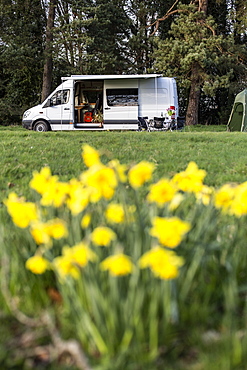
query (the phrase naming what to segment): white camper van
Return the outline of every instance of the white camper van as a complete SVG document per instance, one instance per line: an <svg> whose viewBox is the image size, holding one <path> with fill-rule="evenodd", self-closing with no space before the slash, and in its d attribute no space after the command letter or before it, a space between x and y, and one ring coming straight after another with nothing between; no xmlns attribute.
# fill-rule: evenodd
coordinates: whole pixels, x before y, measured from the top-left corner
<svg viewBox="0 0 247 370"><path fill-rule="evenodd" d="M62 78L62 82L50 96L41 104L31 108L24 112L22 122L24 128L31 129L36 131L61 130L137 130L156 120L163 124L176 120L178 113L178 103L176 83L174 78L161 77L163 75L151 74L144 75L81 75Z"/></svg>

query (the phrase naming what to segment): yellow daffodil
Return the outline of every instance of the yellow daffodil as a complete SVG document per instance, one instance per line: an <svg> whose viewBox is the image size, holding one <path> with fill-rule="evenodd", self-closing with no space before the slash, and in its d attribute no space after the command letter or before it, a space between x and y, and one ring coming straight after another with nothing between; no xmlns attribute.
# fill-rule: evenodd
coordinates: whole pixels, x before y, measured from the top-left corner
<svg viewBox="0 0 247 370"><path fill-rule="evenodd" d="M154 164L146 161L143 161L138 164L134 166L130 169L128 174L129 180L130 183L133 188L138 188L151 179L154 169Z"/></svg>
<svg viewBox="0 0 247 370"><path fill-rule="evenodd" d="M204 184L200 192L196 193L196 197L198 201L207 206L208 205L209 205L212 198L212 197L214 190L213 188L205 185Z"/></svg>
<svg viewBox="0 0 247 370"><path fill-rule="evenodd" d="M114 194L116 188L118 184L117 177L114 169L108 167L103 165L95 165L91 167L81 175L81 180L85 186L89 188L91 192L90 201L97 201L103 197L104 198L110 200Z"/></svg>
<svg viewBox="0 0 247 370"><path fill-rule="evenodd" d="M38 220L38 211L37 207L34 203L25 201L25 198L19 198L13 191L4 202L7 208L8 212L12 218L13 222L19 227L21 228L25 228L29 226L32 221L37 220Z"/></svg>
<svg viewBox="0 0 247 370"><path fill-rule="evenodd" d="M126 172L127 170L127 166L123 164L120 164L118 160L113 160L108 163L108 165L109 167L114 169L116 171L118 179L120 182L125 183L127 180Z"/></svg>
<svg viewBox="0 0 247 370"><path fill-rule="evenodd" d="M63 205L67 197L69 189L69 185L66 183L61 182L54 180L48 185L47 190L43 192L42 197L40 203L44 206L48 206L59 207Z"/></svg>
<svg viewBox="0 0 247 370"><path fill-rule="evenodd" d="M51 243L51 238L48 232L46 223L44 223L40 221L36 221L31 224L30 231L31 234L36 243L36 244L41 245L41 244L50 245Z"/></svg>
<svg viewBox="0 0 247 370"><path fill-rule="evenodd" d="M91 221L91 215L88 213L87 213L82 217L81 221L81 225L82 229L84 229L88 228L89 225Z"/></svg>
<svg viewBox="0 0 247 370"><path fill-rule="evenodd" d="M173 251L169 251L157 246L144 254L139 260L140 268L145 268L149 267L155 276L165 280L169 279L173 279L177 277L179 273L179 269L183 264L183 259L175 254Z"/></svg>
<svg viewBox="0 0 247 370"><path fill-rule="evenodd" d="M88 206L90 199L91 193L90 189L84 186L81 182L76 179L72 179L69 183L68 193L68 197L66 201L66 203L68 207L73 215L76 215L80 213Z"/></svg>
<svg viewBox="0 0 247 370"><path fill-rule="evenodd" d="M206 175L206 171L198 168L197 164L193 161L188 164L188 165L185 171L180 172L176 174L173 178L173 181L176 186L181 190L185 192L192 192L196 193L201 191L203 186L203 181Z"/></svg>
<svg viewBox="0 0 247 370"><path fill-rule="evenodd" d="M247 214L247 182L244 182L236 187L234 194L234 196L230 205L230 210L229 208L230 213L238 217L242 216Z"/></svg>
<svg viewBox="0 0 247 370"><path fill-rule="evenodd" d="M29 270L35 274L42 274L50 267L50 263L46 259L41 256L36 255L36 256L31 257L27 260L25 265L28 270Z"/></svg>
<svg viewBox="0 0 247 370"><path fill-rule="evenodd" d="M51 220L46 223L48 233L52 238L56 239L60 239L65 237L68 236L68 232L66 224L63 220L57 218Z"/></svg>
<svg viewBox="0 0 247 370"><path fill-rule="evenodd" d="M60 239L67 236L68 235L68 231L66 225L64 221L60 219L54 219L44 223L44 222L39 221L33 222L31 225L30 231L35 241L38 245L43 244L49 245L51 242L51 238L58 239Z"/></svg>
<svg viewBox="0 0 247 370"><path fill-rule="evenodd" d="M91 235L91 238L92 242L98 246L104 246L106 247L110 245L112 241L116 239L116 235L110 228L101 226L103 227L98 227L94 229Z"/></svg>
<svg viewBox="0 0 247 370"><path fill-rule="evenodd" d="M88 144L84 144L82 147L82 157L84 162L87 167L90 167L97 164L100 164L100 155L98 151L89 145Z"/></svg>
<svg viewBox="0 0 247 370"><path fill-rule="evenodd" d="M85 243L81 242L71 247L64 247L63 250L63 255L71 260L71 262L76 264L81 267L85 267L88 263L90 261L94 262L97 258L97 256Z"/></svg>
<svg viewBox="0 0 247 370"><path fill-rule="evenodd" d="M100 265L100 266L103 271L109 271L109 273L113 276L121 276L130 274L133 270L134 266L129 257L121 253L114 255L106 258Z"/></svg>
<svg viewBox="0 0 247 370"><path fill-rule="evenodd" d="M184 195L180 193L176 193L170 202L168 206L169 211L175 211L177 209L184 199Z"/></svg>
<svg viewBox="0 0 247 370"><path fill-rule="evenodd" d="M111 223L121 223L123 222L125 218L125 214L123 206L120 204L112 203L110 204L109 204L105 212L106 219Z"/></svg>
<svg viewBox="0 0 247 370"><path fill-rule="evenodd" d="M172 200L176 193L176 189L173 183L170 181L166 179L161 179L156 183L150 186L150 191L146 199L150 202L154 202L161 206L168 202Z"/></svg>
<svg viewBox="0 0 247 370"><path fill-rule="evenodd" d="M58 177L57 176L53 176L52 177L50 168L48 166L44 167L43 167L40 172L36 171L34 171L32 180L30 181L29 186L40 194L44 194L47 190L51 186L53 182L57 182L58 181Z"/></svg>
<svg viewBox="0 0 247 370"><path fill-rule="evenodd" d="M229 211L229 210L231 206L236 192L237 186L233 184L224 184L220 189L215 192L215 197L214 202L216 207L219 208L220 208L225 211Z"/></svg>
<svg viewBox="0 0 247 370"><path fill-rule="evenodd" d="M95 261L97 258L96 254L88 248L88 246L82 242L72 247L65 246L62 251L62 256L57 257L53 260L53 264L55 269L58 273L61 278L65 278L66 276L70 276L75 279L79 279L80 274L79 266L81 269L87 265L89 261Z"/></svg>
<svg viewBox="0 0 247 370"><path fill-rule="evenodd" d="M58 256L60 257L56 257L53 261L53 265L55 270L58 274L61 279L62 280L68 276L70 276L75 279L78 279L80 276L80 271L77 265L75 265L71 259L66 256Z"/></svg>
<svg viewBox="0 0 247 370"><path fill-rule="evenodd" d="M152 221L153 226L150 231L150 234L158 239L161 244L169 248L174 248L178 246L181 242L183 237L190 229L190 223L183 221L176 217L167 218L155 217Z"/></svg>

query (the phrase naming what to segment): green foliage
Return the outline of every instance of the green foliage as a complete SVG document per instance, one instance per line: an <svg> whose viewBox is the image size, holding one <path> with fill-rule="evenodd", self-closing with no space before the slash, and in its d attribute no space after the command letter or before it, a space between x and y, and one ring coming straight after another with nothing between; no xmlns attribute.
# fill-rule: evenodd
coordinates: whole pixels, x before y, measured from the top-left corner
<svg viewBox="0 0 247 370"><path fill-rule="evenodd" d="M0 4L0 38L2 42L1 48L0 61L1 68L0 73L1 83L0 116L1 114L0 124L7 124L11 122L18 122L23 111L27 107L39 101L40 91L42 82L41 78L42 62L42 43L44 20L44 15L40 5L40 1L26 1L25 3L22 1L13 2L2 1ZM33 20L30 25L30 19Z"/></svg>
<svg viewBox="0 0 247 370"><path fill-rule="evenodd" d="M155 65L157 70L161 71L165 70L168 71L168 75L173 75L178 76L181 84L187 87L190 87L190 73L191 67L194 63L198 63L201 69L201 76L207 84L210 84L212 75L205 74L213 67L217 69L217 64L220 63L218 54L218 50L222 44L222 37L217 37L213 35L210 28L214 28L214 21L209 17L205 22L204 14L195 11L194 7L180 6L180 7L182 12L176 21L172 25L170 33L170 38L164 41L159 42L156 54L156 61ZM215 78L217 78L217 74L215 72Z"/></svg>
<svg viewBox="0 0 247 370"><path fill-rule="evenodd" d="M244 0L236 0L235 3L235 8L231 10L231 18L230 16L232 29L235 41L238 44L244 44L246 43L247 35L246 28L247 24L246 9L246 4Z"/></svg>
<svg viewBox="0 0 247 370"><path fill-rule="evenodd" d="M208 9L207 13L212 16L216 23L217 31L218 34L221 34L227 36L231 32L229 18L228 1L224 0L220 0L216 1L208 1Z"/></svg>
<svg viewBox="0 0 247 370"><path fill-rule="evenodd" d="M93 39L92 43L88 46L87 51L89 57L88 64L88 73L95 74L117 74L122 73L127 70L128 66L126 52L126 41L129 36L129 20L124 11L125 2L121 0L121 1L112 0L108 1L104 0L97 0L95 3L95 7L91 13L92 21L88 28L88 34Z"/></svg>
<svg viewBox="0 0 247 370"><path fill-rule="evenodd" d="M44 14L39 0L33 1L15 1L17 2L3 1L0 2L0 37L1 43L0 66L1 91L0 96L0 124L7 124L11 122L18 122L23 111L31 104L36 104L39 100L40 93L42 82L41 77L41 73L43 66L42 58L43 48Z"/></svg>
<svg viewBox="0 0 247 370"><path fill-rule="evenodd" d="M157 4L153 4L153 2L147 1L149 2L137 1L134 0L129 2L127 10L127 14L129 17L129 21L130 25L129 27L130 31L128 43L129 64L128 68L130 72L135 73L145 73L147 69L152 67L153 62L152 54L153 48L153 42L150 33L152 32L152 28L147 26L154 21L155 13L157 8Z"/></svg>
<svg viewBox="0 0 247 370"><path fill-rule="evenodd" d="M231 36L224 36L216 33L217 25L211 16L206 17L203 12L198 12L196 8L192 5L188 5L190 6L179 4L179 17L171 24L170 37L164 40L158 41L158 46L155 52L155 71L164 72L170 76L176 76L179 88L189 90L191 86L191 82L194 78L193 69L196 66L198 72L197 81L197 89L202 90L204 97L209 98L225 88L229 88L231 82L235 76L243 75L245 69L243 64L239 63L240 54L244 52L237 49Z"/></svg>
<svg viewBox="0 0 247 370"><path fill-rule="evenodd" d="M86 52L89 44L92 43L92 38L87 32L89 25L93 22L92 12L94 8L90 1L77 1L73 0L71 1L59 1L57 9L57 15L53 32L54 43L53 60L55 68L54 81L55 82L57 77L56 74L60 77L67 74L88 74L88 56Z"/></svg>

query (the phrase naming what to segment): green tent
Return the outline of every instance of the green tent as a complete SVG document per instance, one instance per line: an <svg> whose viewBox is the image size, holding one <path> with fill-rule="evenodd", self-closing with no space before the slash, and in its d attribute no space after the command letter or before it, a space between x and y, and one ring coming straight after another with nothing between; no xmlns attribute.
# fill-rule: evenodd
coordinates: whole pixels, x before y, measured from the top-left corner
<svg viewBox="0 0 247 370"><path fill-rule="evenodd" d="M247 89L245 89L236 96L232 110L227 126L229 131L238 131L247 132Z"/></svg>

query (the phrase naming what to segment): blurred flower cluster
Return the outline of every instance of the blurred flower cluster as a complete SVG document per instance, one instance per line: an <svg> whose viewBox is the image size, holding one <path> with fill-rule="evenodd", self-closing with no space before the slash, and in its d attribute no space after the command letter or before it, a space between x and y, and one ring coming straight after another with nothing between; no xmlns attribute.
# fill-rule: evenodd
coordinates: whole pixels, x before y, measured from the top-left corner
<svg viewBox="0 0 247 370"><path fill-rule="evenodd" d="M247 213L247 183L236 185L226 184L216 191L203 183L207 171L198 168L196 162L190 162L186 170L176 173L171 179L163 178L152 184L153 174L155 167L153 163L143 161L129 168L125 165L116 160L109 161L106 165L101 162L100 152L85 143L82 149L82 158L87 168L77 179L73 178L68 182L61 182L57 176L52 175L49 167L42 168L40 172L35 171L29 185L42 197L37 203L30 202L12 192L5 201L8 211L16 225L21 228L29 228L31 234L38 247L36 253L27 260L26 267L36 274L42 274L48 269L52 269L62 277L71 276L78 279L81 271L88 263L99 262L100 269L109 271L114 276L130 274L137 268L150 268L154 275L162 279L176 278L179 272L179 267L183 265L183 259L170 250L177 247L191 227L190 223L174 216L166 217L158 216L159 210L166 206L172 213L183 201L186 193L194 193L197 201L207 205L212 203L225 212L239 216ZM137 222L137 218L142 216L137 210L141 204L135 204L133 193L138 192L146 183L150 183L145 199L139 200L151 208L147 224L151 238L149 248L144 254L133 260L133 255L125 255L126 246L119 239L114 226L121 225L125 231ZM81 230L87 230L82 241L78 239L76 245L66 245L61 249L61 254L51 259L52 254L49 252L50 260L45 257L47 251L52 248L54 240L64 239L68 238L71 228L70 222L79 215ZM47 220L47 213L43 208L50 208L59 209L62 216ZM110 247L106 260L98 261L97 247ZM95 217L95 210L101 214L100 224L93 228L92 217ZM63 214L65 207L70 211L72 218L63 219ZM150 205L156 205L156 213L153 209Z"/></svg>
<svg viewBox="0 0 247 370"><path fill-rule="evenodd" d="M103 271L108 270L111 274L116 276L130 274L137 268L150 268L154 275L162 279L169 279L174 278L178 275L179 267L183 265L183 260L169 249L177 247L181 242L183 237L190 229L190 224L177 217L166 217L150 216L149 233L151 237L150 249L133 261L133 255L125 254L125 245L119 242L117 232L112 229L113 225L121 225L125 228L135 223L138 214L134 203L116 201L119 192L125 192L126 200L128 191L137 192L144 184L151 182L155 166L151 162L143 161L129 168L115 160L109 161L106 165L102 163L100 153L89 145L83 145L82 157L87 169L80 175L78 179L74 178L67 182L61 182L57 176L52 175L49 167L42 168L40 172L34 172L33 177L30 182L30 188L34 189L41 197L38 203L27 202L24 198L19 198L15 193L11 193L5 203L14 223L21 228L29 228L31 234L38 247L36 253L27 260L26 267L34 273L41 274L48 269L52 269L62 277L71 276L78 279L81 271L87 264L98 261L97 247L112 247L109 251L109 255L98 265ZM146 199L147 204L156 204L159 208L168 203L174 208L182 201L181 191L193 191L199 193L203 188L203 180L206 172L198 169L196 163L190 163L186 171L177 174L170 180L163 178L150 186ZM51 208L60 209L65 207L71 212L72 218L81 215L81 229L89 230L83 240L79 240L75 245L66 245L61 249L61 254L49 260L45 255L52 248L54 240L68 238L72 226L63 218L46 219L47 215L43 208ZM103 217L102 223L95 228L90 227L96 204L101 204L101 210Z"/></svg>

